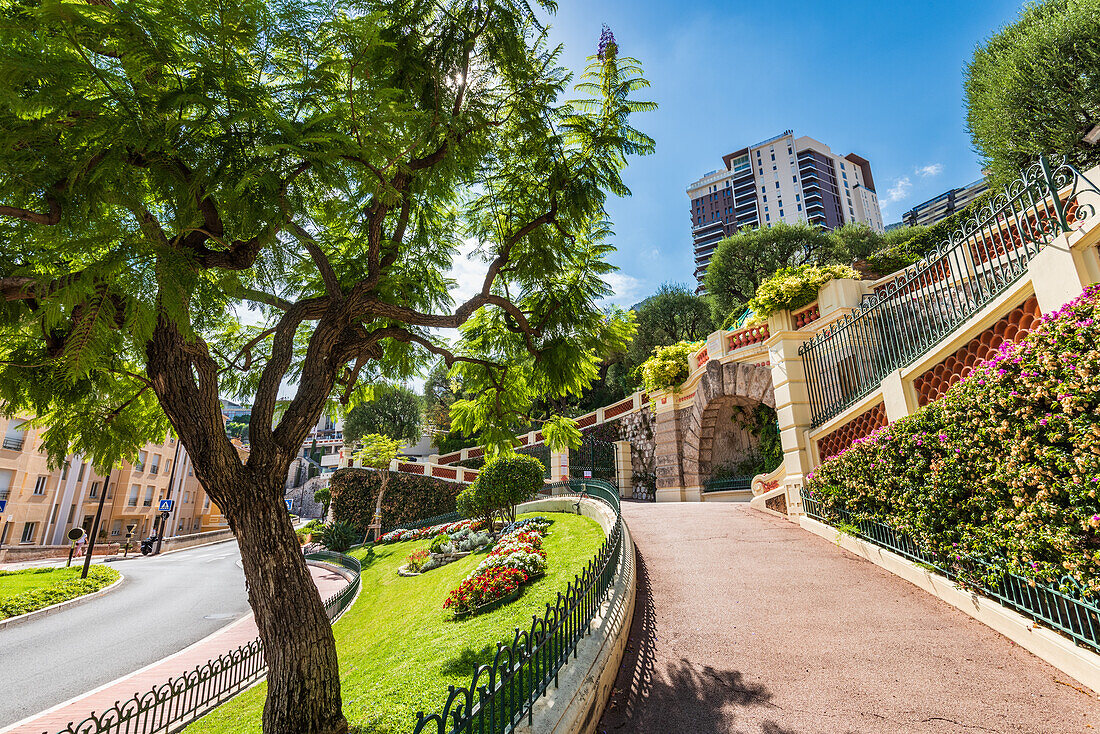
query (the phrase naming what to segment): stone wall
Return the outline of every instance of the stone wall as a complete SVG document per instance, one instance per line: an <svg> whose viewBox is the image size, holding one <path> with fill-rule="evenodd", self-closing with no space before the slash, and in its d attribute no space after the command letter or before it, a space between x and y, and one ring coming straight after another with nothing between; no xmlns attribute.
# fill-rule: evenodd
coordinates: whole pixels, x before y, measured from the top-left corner
<svg viewBox="0 0 1100 734"><path fill-rule="evenodd" d="M327 485L332 475L326 474L309 480L299 487L289 488L285 491L285 499L291 500L294 513L304 518L321 518L323 506L314 500L314 492Z"/></svg>
<svg viewBox="0 0 1100 734"><path fill-rule="evenodd" d="M634 499L653 500L656 483L656 449L655 420L651 409L647 404L639 411L625 415L616 421L618 432L618 440L629 441L631 448L631 466L632 474L631 481Z"/></svg>

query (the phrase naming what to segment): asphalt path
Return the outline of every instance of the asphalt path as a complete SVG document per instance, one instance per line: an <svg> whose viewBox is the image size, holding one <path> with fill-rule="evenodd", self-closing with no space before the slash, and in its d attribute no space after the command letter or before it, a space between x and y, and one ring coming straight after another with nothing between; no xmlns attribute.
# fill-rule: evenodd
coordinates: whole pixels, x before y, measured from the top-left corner
<svg viewBox="0 0 1100 734"><path fill-rule="evenodd" d="M0 630L0 728L96 688L175 653L250 612L238 547L233 541L151 557L134 557L108 562L126 577L118 588L95 600Z"/></svg>

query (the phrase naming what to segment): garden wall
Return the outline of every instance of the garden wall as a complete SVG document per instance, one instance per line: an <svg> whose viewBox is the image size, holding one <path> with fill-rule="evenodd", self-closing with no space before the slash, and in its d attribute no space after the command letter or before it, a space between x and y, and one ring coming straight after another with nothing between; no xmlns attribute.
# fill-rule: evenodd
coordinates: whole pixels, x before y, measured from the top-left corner
<svg viewBox="0 0 1100 734"><path fill-rule="evenodd" d="M456 508L455 499L465 485L433 478L397 472L389 472L390 477L383 501L382 520L384 527L395 527L424 518L454 512ZM382 473L372 470L349 468L339 470L332 474L329 485L332 493L332 511L336 520L349 522L364 533L372 518L378 489Z"/></svg>

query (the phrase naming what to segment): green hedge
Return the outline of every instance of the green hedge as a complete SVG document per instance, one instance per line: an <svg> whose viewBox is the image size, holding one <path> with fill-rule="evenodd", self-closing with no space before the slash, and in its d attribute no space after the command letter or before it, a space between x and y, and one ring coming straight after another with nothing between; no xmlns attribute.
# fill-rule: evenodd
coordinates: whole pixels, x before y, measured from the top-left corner
<svg viewBox="0 0 1100 734"><path fill-rule="evenodd" d="M98 591L116 581L121 575L116 569L101 565L93 565L86 579L74 578L66 578L55 583L0 599L0 620L27 613ZM43 569L29 569L21 573L44 573Z"/></svg>
<svg viewBox="0 0 1100 734"><path fill-rule="evenodd" d="M383 503L382 520L383 527L395 527L427 517L456 512L455 498L465 485L422 476L391 472ZM350 468L337 470L330 481L333 509L336 520L350 523L364 533L372 518L381 474L371 470Z"/></svg>
<svg viewBox="0 0 1100 734"><path fill-rule="evenodd" d="M807 489L822 503L826 517L833 508L855 512L859 518L882 522L905 533L961 577L993 584L1004 570L1093 598L1100 597L1100 300L1100 287L1094 285L1075 301L1047 317L1019 345L1007 343L1000 353L937 401L858 442L811 474Z"/></svg>

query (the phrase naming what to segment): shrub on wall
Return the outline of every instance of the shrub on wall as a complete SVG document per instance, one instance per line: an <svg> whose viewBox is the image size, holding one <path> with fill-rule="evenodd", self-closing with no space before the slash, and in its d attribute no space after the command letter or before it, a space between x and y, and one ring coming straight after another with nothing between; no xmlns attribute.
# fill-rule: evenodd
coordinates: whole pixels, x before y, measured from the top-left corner
<svg viewBox="0 0 1100 734"><path fill-rule="evenodd" d="M795 310L808 305L817 299L819 289L826 283L833 279L859 279L860 275L850 267L843 265L828 265L822 266L803 265L795 267L782 268L760 284L754 296L748 303L748 308L752 310L757 318L763 319L780 310Z"/></svg>
<svg viewBox="0 0 1100 734"><path fill-rule="evenodd" d="M382 515L384 527L395 527L429 517L455 511L455 498L465 485L422 476L393 472L389 472L390 478L383 502ZM336 471L330 481L333 511L336 520L351 523L360 533L365 532L370 523L381 478L381 472L363 469L349 468Z"/></svg>
<svg viewBox="0 0 1100 734"><path fill-rule="evenodd" d="M1007 343L1000 353L933 403L862 440L816 469L807 488L822 504L827 516L840 508L906 532L944 566L966 578L993 584L1004 570L1094 598L1100 597L1100 376L1100 286L1092 286L1075 301L1045 318L1020 344Z"/></svg>
<svg viewBox="0 0 1100 734"><path fill-rule="evenodd" d="M645 361L640 368L644 387L649 392L677 387L687 378L690 373L688 358L703 346L704 342L692 342L682 341L669 346L656 348L652 357Z"/></svg>

